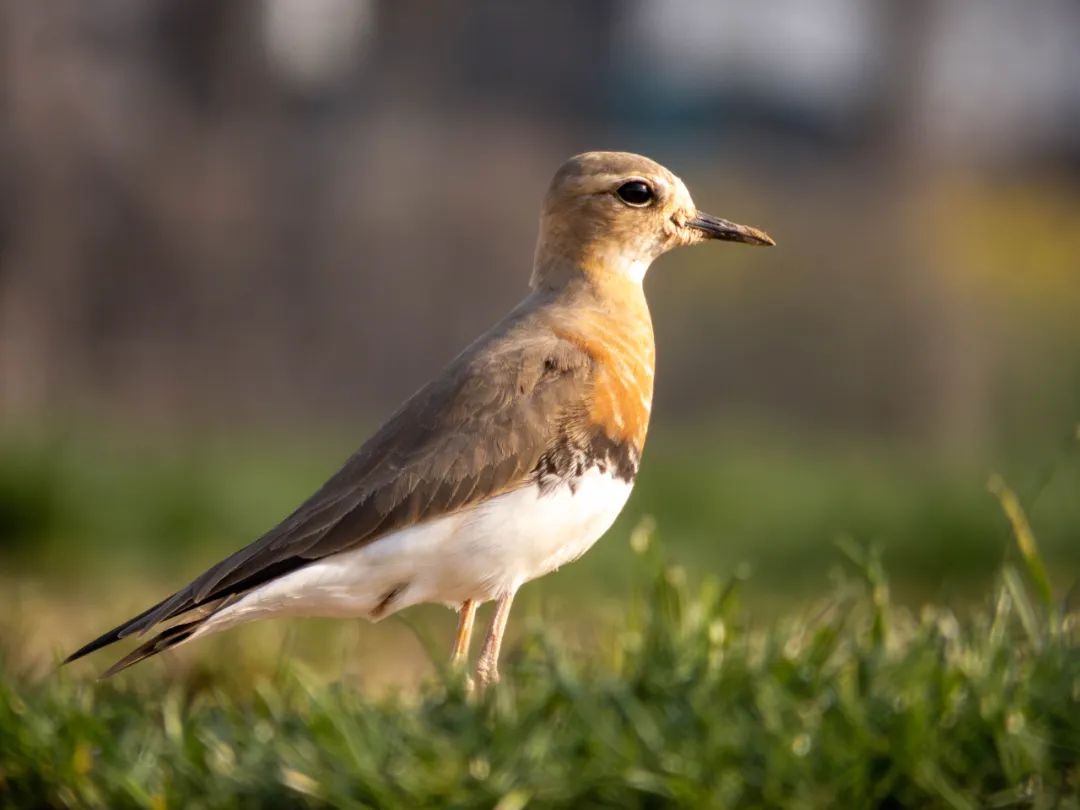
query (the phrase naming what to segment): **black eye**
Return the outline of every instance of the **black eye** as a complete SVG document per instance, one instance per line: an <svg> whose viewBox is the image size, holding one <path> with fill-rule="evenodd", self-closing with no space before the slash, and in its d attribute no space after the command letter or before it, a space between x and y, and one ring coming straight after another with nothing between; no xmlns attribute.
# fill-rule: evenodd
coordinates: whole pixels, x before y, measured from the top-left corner
<svg viewBox="0 0 1080 810"><path fill-rule="evenodd" d="M646 182L636 180L627 182L618 188L616 192L619 197L625 202L633 206L640 207L648 205L654 198L653 192L650 186Z"/></svg>

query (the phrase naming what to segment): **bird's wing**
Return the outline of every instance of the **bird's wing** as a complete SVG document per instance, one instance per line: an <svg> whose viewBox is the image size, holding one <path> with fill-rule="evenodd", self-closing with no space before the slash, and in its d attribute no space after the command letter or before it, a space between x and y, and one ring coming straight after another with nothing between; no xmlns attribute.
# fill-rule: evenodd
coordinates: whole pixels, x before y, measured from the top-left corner
<svg viewBox="0 0 1080 810"><path fill-rule="evenodd" d="M390 532L466 508L482 500L551 476L569 457L568 444L579 445L599 429L588 425L587 401L596 361L578 346L545 329L520 329L510 326L478 340L431 383L416 393L313 495L273 529L200 575L183 589L74 653L68 661L193 609L235 596L317 559L376 541Z"/></svg>

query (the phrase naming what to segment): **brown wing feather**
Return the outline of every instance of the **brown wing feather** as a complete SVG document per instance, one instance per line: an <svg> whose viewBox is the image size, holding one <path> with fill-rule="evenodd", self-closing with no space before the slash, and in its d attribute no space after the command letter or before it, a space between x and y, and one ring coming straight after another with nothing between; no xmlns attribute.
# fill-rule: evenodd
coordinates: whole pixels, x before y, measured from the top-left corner
<svg viewBox="0 0 1080 810"><path fill-rule="evenodd" d="M525 485L538 469L542 459L568 430L567 420L583 418L595 361L578 346L533 323L521 309L465 351L437 379L411 397L365 445L312 496L273 529L213 567L167 599L77 651L68 661L183 613L245 591L311 561L374 541L394 530L468 507L480 500Z"/></svg>

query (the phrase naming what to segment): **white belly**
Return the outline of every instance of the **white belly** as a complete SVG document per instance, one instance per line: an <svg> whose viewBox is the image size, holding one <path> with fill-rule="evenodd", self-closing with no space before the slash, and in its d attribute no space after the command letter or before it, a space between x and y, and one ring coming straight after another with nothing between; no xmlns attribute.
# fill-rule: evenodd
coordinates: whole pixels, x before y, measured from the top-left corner
<svg viewBox="0 0 1080 810"><path fill-rule="evenodd" d="M410 605L437 601L456 607L468 599L486 601L517 589L521 584L552 571L582 555L607 531L623 507L633 484L593 468L570 484L562 484L543 495L535 484L499 496L472 509L394 532L368 545L327 557L265 584L212 616L195 635L201 635L252 619L284 614L340 617L363 616L376 617L387 594L394 594L385 606L385 615Z"/></svg>

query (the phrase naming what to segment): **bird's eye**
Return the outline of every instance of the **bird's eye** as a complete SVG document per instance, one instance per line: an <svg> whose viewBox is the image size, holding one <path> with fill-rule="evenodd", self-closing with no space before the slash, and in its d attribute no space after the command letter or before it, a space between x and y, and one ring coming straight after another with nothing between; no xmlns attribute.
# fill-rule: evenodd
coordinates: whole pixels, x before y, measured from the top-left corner
<svg viewBox="0 0 1080 810"><path fill-rule="evenodd" d="M634 180L622 185L615 191L619 198L628 204L637 207L644 207L654 200L654 196L652 188L646 183L642 181Z"/></svg>

